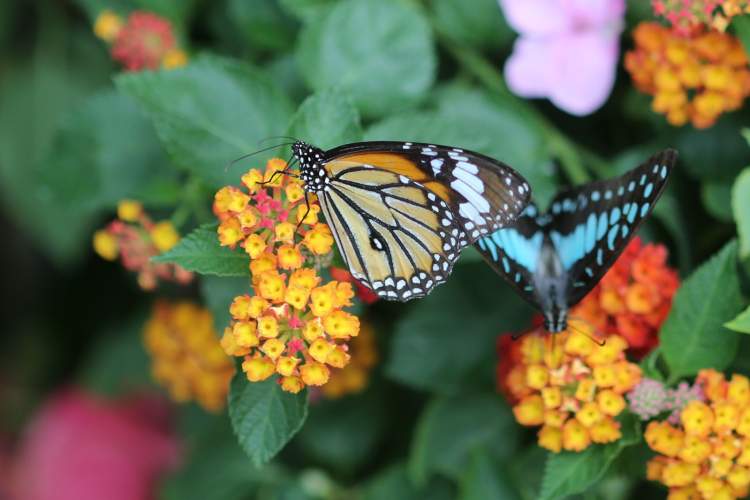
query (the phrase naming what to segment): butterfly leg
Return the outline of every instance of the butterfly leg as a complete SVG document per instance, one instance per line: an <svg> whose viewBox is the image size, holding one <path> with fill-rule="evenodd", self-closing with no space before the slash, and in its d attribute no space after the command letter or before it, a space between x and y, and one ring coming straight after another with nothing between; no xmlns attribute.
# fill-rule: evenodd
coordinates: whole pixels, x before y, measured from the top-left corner
<svg viewBox="0 0 750 500"><path fill-rule="evenodd" d="M295 229L295 234L296 234L304 220L306 219L311 210L311 206L309 202L308 192L306 190L304 194L305 196L305 201L306 209L305 213L303 217L299 219L298 223Z"/></svg>
<svg viewBox="0 0 750 500"><path fill-rule="evenodd" d="M582 318L570 316L569 319L570 320L580 321L586 324L592 328L595 334L594 336L590 335L586 332L581 329L576 327L572 325L570 321L568 322L568 326L574 330L580 333L586 337L599 346L602 347L606 344L606 337L599 341L596 337L603 336L600 331L589 322Z"/></svg>

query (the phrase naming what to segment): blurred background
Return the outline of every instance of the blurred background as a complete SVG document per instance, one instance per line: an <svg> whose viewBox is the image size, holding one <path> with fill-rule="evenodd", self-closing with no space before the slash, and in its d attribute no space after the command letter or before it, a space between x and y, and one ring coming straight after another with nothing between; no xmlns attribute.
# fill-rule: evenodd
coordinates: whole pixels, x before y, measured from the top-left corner
<svg viewBox="0 0 750 500"><path fill-rule="evenodd" d="M696 63L713 67L722 83L689 83L691 67L674 55L675 87L658 79L658 50L672 34L639 26L657 22L670 27L655 1L595 2L569 13L570 27L545 25L563 2L530 2L527 7L491 0L86 0L6 0L0 3L0 199L2 330L0 337L0 499L482 498L552 498L583 492L573 487L540 491L547 459L533 429L522 428L499 388L506 384L496 349L501 335L529 330L534 313L469 248L448 283L427 299L409 304L374 303L361 293L355 310L363 325L354 368L326 387L310 391L306 423L274 460L263 466L251 462L235 438L225 406L234 364L218 346L233 296L247 291L248 278L193 274L172 263L155 266L148 261L203 224L216 224L211 204L217 188L238 182L246 168L265 168L266 152L237 170L224 170L226 163L254 150L269 136L292 134L325 148L360 140L427 141L474 149L510 164L527 177L542 207L562 187L621 174L664 147L677 147L681 160L653 217L639 232L644 242L656 242L664 256L654 267L683 279L735 236L740 219L731 199L750 152L741 131L750 117L743 104L750 82L740 39L750 33L745 15L724 16L726 38L678 43L685 52L705 50ZM652 452L641 442L606 463L615 465L581 481L587 498L665 497L666 489L646 480L644 464ZM657 332L672 303L672 289L657 324L638 331L637 361L658 343ZM724 367L747 374L747 341L741 339ZM201 366L189 370L169 357L176 352ZM164 329L200 342L165 340ZM224 357L212 365L202 357L208 351ZM583 42L570 33L586 30Z"/></svg>

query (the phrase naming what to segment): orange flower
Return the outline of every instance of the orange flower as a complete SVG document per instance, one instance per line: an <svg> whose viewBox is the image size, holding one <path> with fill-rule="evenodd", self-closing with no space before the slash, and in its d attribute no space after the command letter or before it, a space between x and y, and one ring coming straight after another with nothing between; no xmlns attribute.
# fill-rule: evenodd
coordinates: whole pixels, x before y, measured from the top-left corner
<svg viewBox="0 0 750 500"><path fill-rule="evenodd" d="M583 336L577 339L579 345L597 359L610 355L616 356L617 347L628 349L638 357L643 356L658 344L657 332L670 311L673 297L680 283L676 271L667 266L667 251L663 245L643 244L637 236L629 244L623 253L598 284L571 312L572 318L579 318L593 326L604 335L617 334L625 341L613 347L609 338L602 349ZM583 321L573 322L576 328Z"/></svg>
<svg viewBox="0 0 750 500"><path fill-rule="evenodd" d="M171 68L183 65L187 62L187 55L177 47L171 24L168 20L150 12L142 11L135 11L131 13L123 25L120 19L105 10L96 21L94 29L97 36L112 44L112 57L123 65L127 71L140 71L148 69L157 69L161 67Z"/></svg>
<svg viewBox="0 0 750 500"><path fill-rule="evenodd" d="M635 49L625 53L625 65L637 88L643 92L655 96L651 108L656 112L665 114L668 122L673 125L680 126L690 121L695 128L704 128L712 126L721 114L740 108L744 100L750 93L750 73L741 43L738 39L728 34L704 30L700 24L691 23L687 26L678 23L680 33L651 22L641 22L634 30Z"/></svg>
<svg viewBox="0 0 750 500"><path fill-rule="evenodd" d="M744 12L750 12L750 3L746 0L652 0L652 4L655 14L663 17L669 22L676 33L682 35L689 35L704 26L723 32L729 24L731 18Z"/></svg>
<svg viewBox="0 0 750 500"><path fill-rule="evenodd" d="M649 479L659 481L670 488L670 498L691 489L704 498L738 498L747 496L750 480L750 441L740 432L743 428L743 415L750 415L750 402L745 397L747 379L740 375L734 375L729 383L722 374L713 370L702 370L695 380L702 385L707 401L693 400L687 403L679 414L679 428L664 422L650 421L645 433L646 441L653 450L661 454L649 466ZM654 472L657 467L661 469L658 474Z"/></svg>
<svg viewBox="0 0 750 500"><path fill-rule="evenodd" d="M123 267L138 274L138 284L145 290L153 290L160 280L176 282L180 284L186 284L192 281L193 275L178 265L152 262L151 258L169 250L178 243L180 237L173 225L168 221L153 222L140 203L134 200L122 200L118 205L117 210L119 219L112 222L104 229L96 231L93 238L93 249L104 259L114 261L119 257Z"/></svg>
<svg viewBox="0 0 750 500"><path fill-rule="evenodd" d="M287 166L281 159L269 160L265 174L252 169L241 178L247 192L237 187L224 187L216 193L213 209L221 223L217 232L222 246L241 245L250 258L252 293L236 297L229 308L233 321L221 343L228 355L245 357L241 367L250 381L264 380L277 373L281 390L296 393L308 386L323 386L329 382L336 370L345 369L351 362L347 341L358 336L360 329L359 319L342 309L352 305L353 291L349 283L330 281L321 285L320 268L330 263L333 238L327 226L317 221L318 204L310 205L312 217L306 217L298 225L296 215L301 207L306 209L304 192L298 180L281 175L271 175Z"/></svg>
<svg viewBox="0 0 750 500"><path fill-rule="evenodd" d="M538 444L555 453L562 450L581 451L593 443L607 443L621 438L620 424L613 419L627 407L622 395L641 379L639 367L625 360L626 341L617 335L610 336L604 346L599 346L585 335L593 332L566 331L553 336L542 337L536 333L529 333L511 344L501 338L499 345L509 349L500 351L503 357L498 369L502 389L513 404L514 417L523 426L543 426L538 433ZM593 346L589 349L584 340Z"/></svg>
<svg viewBox="0 0 750 500"><path fill-rule="evenodd" d="M225 354L226 346L219 344L213 326L213 318L208 310L188 302L172 303L161 301L155 304L152 314L144 328L144 341L146 349L152 360L152 375L158 383L166 387L172 399L180 403L194 400L201 406L210 411L218 411L224 408L230 381L234 374L234 366L227 354Z"/></svg>

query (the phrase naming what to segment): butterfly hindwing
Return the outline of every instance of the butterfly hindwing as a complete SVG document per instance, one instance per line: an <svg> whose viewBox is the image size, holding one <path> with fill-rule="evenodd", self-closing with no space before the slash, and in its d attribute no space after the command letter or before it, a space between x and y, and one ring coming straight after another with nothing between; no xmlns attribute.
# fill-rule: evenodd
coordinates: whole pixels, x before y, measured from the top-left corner
<svg viewBox="0 0 750 500"><path fill-rule="evenodd" d="M502 276L516 290L519 295L536 307L540 307L534 292L534 275L539 258L544 237L543 229L538 223L538 208L531 202L512 226L498 230L493 233L478 240L476 246L483 257L496 272Z"/></svg>
<svg viewBox="0 0 750 500"><path fill-rule="evenodd" d="M325 196L318 196L327 221L331 227L341 253L354 276L385 298L408 300L425 295L436 285L446 280L459 254L461 233L454 217L446 203L423 186L390 172L367 172L356 166L339 173L338 182L332 182ZM377 185L367 184L374 179L379 180Z"/></svg>

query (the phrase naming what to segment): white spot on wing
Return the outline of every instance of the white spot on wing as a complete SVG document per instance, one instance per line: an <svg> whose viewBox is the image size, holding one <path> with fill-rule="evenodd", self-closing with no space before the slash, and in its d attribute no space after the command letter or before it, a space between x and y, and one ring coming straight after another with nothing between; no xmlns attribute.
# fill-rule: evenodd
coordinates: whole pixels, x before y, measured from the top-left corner
<svg viewBox="0 0 750 500"><path fill-rule="evenodd" d="M486 220L480 215L478 209L470 203L461 203L459 207L459 213L460 215L478 225L484 225Z"/></svg>
<svg viewBox="0 0 750 500"><path fill-rule="evenodd" d="M478 212L488 212L490 208L489 202L480 194L473 189L465 182L461 179L455 179L450 186L464 196L477 214L479 216ZM480 217L483 225L484 220ZM465 206L462 202L461 207ZM473 218L469 217L470 219L474 220Z"/></svg>
<svg viewBox="0 0 750 500"><path fill-rule="evenodd" d="M467 184L472 189L478 193L484 193L484 185L481 179L475 175L466 171L466 170L462 168L457 167L453 169L453 174L456 178L461 180ZM467 198L469 197L465 195Z"/></svg>

